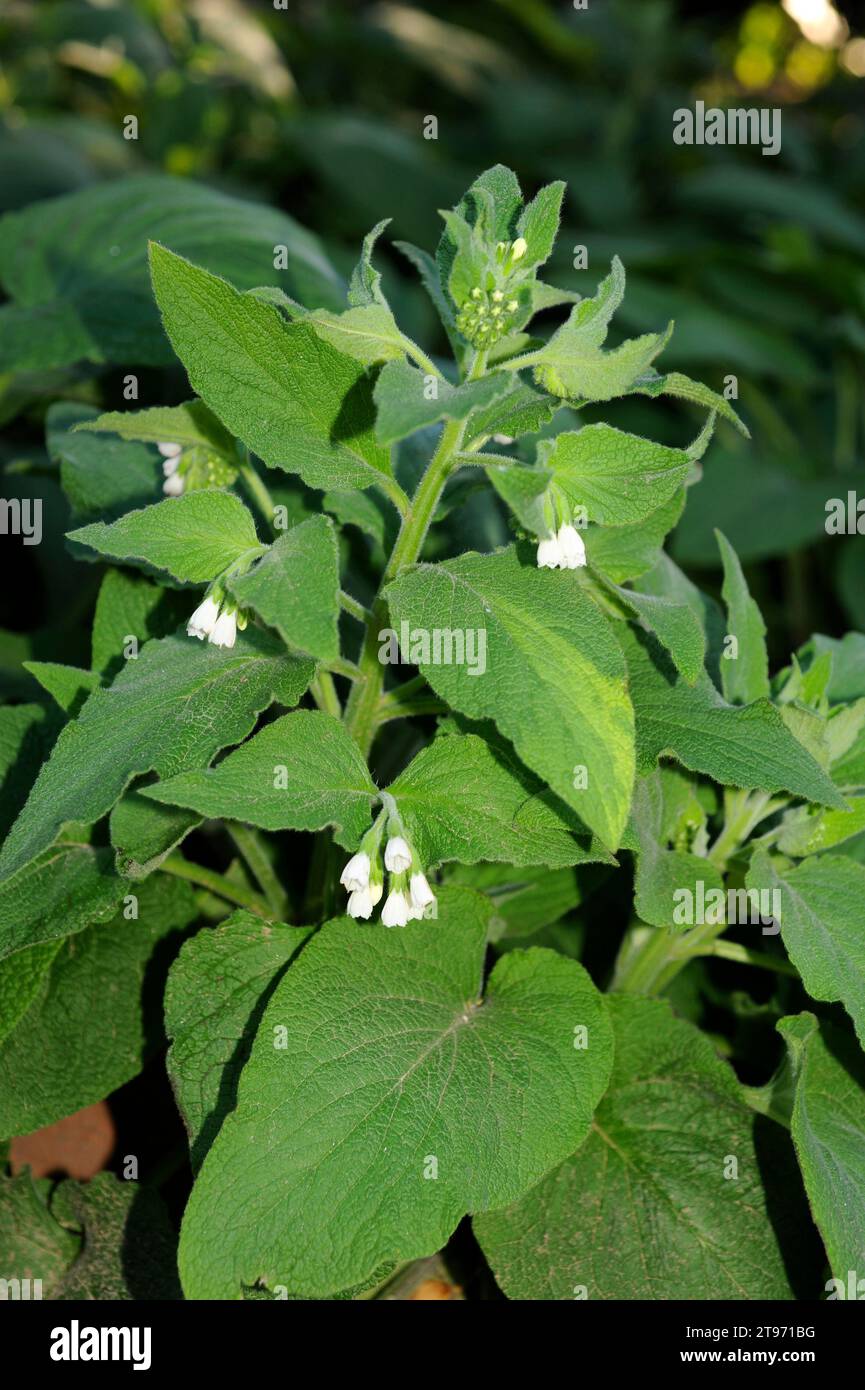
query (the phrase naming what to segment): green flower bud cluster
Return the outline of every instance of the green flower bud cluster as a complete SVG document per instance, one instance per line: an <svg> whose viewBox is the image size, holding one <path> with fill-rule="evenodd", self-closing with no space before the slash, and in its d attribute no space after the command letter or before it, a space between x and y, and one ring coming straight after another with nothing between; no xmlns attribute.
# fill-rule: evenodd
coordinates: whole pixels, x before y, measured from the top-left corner
<svg viewBox="0 0 865 1390"><path fill-rule="evenodd" d="M504 292L498 289L486 293L477 286L470 296L459 309L456 320L457 329L477 348L487 348L500 339L508 330L514 314L518 307L518 300L511 298L505 299Z"/></svg>
<svg viewBox="0 0 865 1390"><path fill-rule="evenodd" d="M487 274L485 287L475 286L469 295L458 308L456 325L461 334L476 348L488 348L508 332L512 326L515 313L520 307L520 302L513 290L509 290L507 282L527 250L525 239L519 237L513 242L499 242L495 249L495 268L491 267Z"/></svg>
<svg viewBox="0 0 865 1390"><path fill-rule="evenodd" d="M234 483L237 477L237 469L222 456L202 446L195 446L184 451L181 463L181 469L186 490L190 491L203 489L228 487Z"/></svg>

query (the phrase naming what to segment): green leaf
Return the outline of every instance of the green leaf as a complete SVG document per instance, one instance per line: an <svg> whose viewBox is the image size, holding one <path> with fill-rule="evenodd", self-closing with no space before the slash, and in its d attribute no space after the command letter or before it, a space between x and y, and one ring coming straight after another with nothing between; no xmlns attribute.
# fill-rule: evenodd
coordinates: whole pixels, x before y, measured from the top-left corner
<svg viewBox="0 0 865 1390"><path fill-rule="evenodd" d="M548 536L550 529L550 485L553 477L548 469L509 463L488 463L485 470L487 477L495 490L511 510L521 526L536 537Z"/></svg>
<svg viewBox="0 0 865 1390"><path fill-rule="evenodd" d="M600 285L595 296L575 305L568 319L539 351L512 360L505 365L518 370L524 365L533 365L537 383L557 396L601 400L607 400L626 393L664 347L672 330L672 323L664 334L649 334L627 341L611 352L602 352L601 345L606 337L610 320L624 298L625 274L621 261L614 256L610 273Z"/></svg>
<svg viewBox="0 0 865 1390"><path fill-rule="evenodd" d="M451 301L456 305L462 305L471 293L472 289L481 282L488 264L488 248L483 235L474 235L470 223L456 211L442 210L441 215L445 223L445 236L454 249L447 278L442 277Z"/></svg>
<svg viewBox="0 0 865 1390"><path fill-rule="evenodd" d="M5 217L0 225L0 257L4 285L12 302L0 311L0 369L62 366L82 358L128 364L168 365L172 358L147 284L147 239L156 239L246 288L282 280L289 292L310 305L339 309L344 289L316 239L291 218L258 202L245 202L185 178L146 175L108 181ZM287 247L287 272L274 272L274 247ZM57 248L63 247L62 264L58 263Z"/></svg>
<svg viewBox="0 0 865 1390"><path fill-rule="evenodd" d="M649 773L661 756L670 755L691 771L705 773L723 785L786 793L825 805L842 808L845 804L826 774L787 729L778 710L765 699L740 708L725 703L705 671L691 687L680 677L661 647L649 635L620 624L615 629L626 656L629 675L629 690L636 716L638 769Z"/></svg>
<svg viewBox="0 0 865 1390"><path fill-rule="evenodd" d="M4 974L26 980L33 969L34 952L42 963L49 948L53 954L26 1009L0 1044L0 1133L6 1136L28 1134L104 1098L139 1073L148 1054L160 1043L161 1029L152 1016L154 989L166 936L187 926L196 916L195 900L190 885L161 877L138 889L138 919L125 921L125 913L110 923L89 927L72 936L16 953L0 965Z"/></svg>
<svg viewBox="0 0 865 1390"><path fill-rule="evenodd" d="M642 521L669 501L676 494L691 470L691 463L685 451L664 446L603 424L593 424L574 432L563 433L539 445L538 464L551 472L554 481L573 508L585 508L587 521L621 527Z"/></svg>
<svg viewBox="0 0 865 1390"><path fill-rule="evenodd" d="M0 1044L16 1027L22 1016L26 1014L34 998L39 992L42 981L61 945L59 940L45 942L32 948L19 951L10 957L0 960Z"/></svg>
<svg viewBox="0 0 865 1390"><path fill-rule="evenodd" d="M777 894L778 910L772 913L780 925L783 942L807 992L817 1001L841 1002L853 1020L860 1043L865 1047L865 940L861 927L861 910L865 888L865 867L841 855L807 860L794 868L779 868L765 849L756 851L746 878L747 887Z"/></svg>
<svg viewBox="0 0 865 1390"><path fill-rule="evenodd" d="M357 307L376 303L386 305L387 301L381 289L381 274L372 266L372 256L376 241L392 219L387 218L378 222L374 228L364 237L361 256L352 273L348 291L348 300L351 305Z"/></svg>
<svg viewBox="0 0 865 1390"><path fill-rule="evenodd" d="M63 1275L78 1254L82 1243L80 1231L69 1230L52 1216L49 1207L47 1185L44 1181L34 1179L28 1167L15 1176L0 1176L0 1248L3 1252L3 1278L10 1280L41 1280L42 1297L53 1298L60 1285ZM31 1282L31 1297L35 1288Z"/></svg>
<svg viewBox="0 0 865 1390"><path fill-rule="evenodd" d="M24 803L41 765L46 759L63 722L58 710L39 704L31 703L0 707L0 836L4 838Z"/></svg>
<svg viewBox="0 0 865 1390"><path fill-rule="evenodd" d="M588 552L593 567L614 582L620 584L635 580L652 569L661 559L663 541L678 521L684 508L685 492L684 488L673 495L669 502L660 507L642 522L629 526L589 528L585 538Z"/></svg>
<svg viewBox="0 0 865 1390"><path fill-rule="evenodd" d="M703 406L710 411L715 412L732 424L745 438L750 438L750 432L728 400L701 382L697 382L679 372L672 372L638 381L632 389L637 393L651 396L670 395Z"/></svg>
<svg viewBox="0 0 865 1390"><path fill-rule="evenodd" d="M547 394L539 391L533 386L516 378L511 383L511 389L486 407L476 409L468 419L464 441L466 445L489 436L499 434L516 439L525 434L535 433L552 418L559 403Z"/></svg>
<svg viewBox="0 0 865 1390"><path fill-rule="evenodd" d="M136 879L145 878L162 864L167 855L181 843L193 828L200 824L201 818L193 813L178 808L158 805L143 796L142 790L133 787L124 794L111 810L109 820L110 841L115 851L115 864L117 872L127 878Z"/></svg>
<svg viewBox="0 0 865 1390"><path fill-rule="evenodd" d="M354 525L371 539L377 546L385 547L389 529L390 517L386 516L382 507L374 500L375 494L371 495L363 492L327 492L322 499L322 506L335 517L341 526Z"/></svg>
<svg viewBox="0 0 865 1390"><path fill-rule="evenodd" d="M627 589L612 585L614 591L622 603L640 618L647 629L653 632L670 654L677 669L687 682L693 686L703 671L706 645L704 632L697 614L687 602Z"/></svg>
<svg viewBox="0 0 865 1390"><path fill-rule="evenodd" d="M731 704L748 704L755 700L769 696L770 690L768 659L765 639L766 629L758 606L750 594L738 557L723 534L717 530L715 534L721 554L724 570L723 598L727 607L728 635L736 637L736 657L731 657L725 647L720 665L724 697Z"/></svg>
<svg viewBox="0 0 865 1390"><path fill-rule="evenodd" d="M268 923L247 911L237 911L215 928L201 930L185 944L170 971L165 994L165 1024L171 1043L166 1062L175 1097L189 1136L192 1166L197 1170L236 1100L237 1082L250 1053L264 1008L290 961L310 935L311 929Z"/></svg>
<svg viewBox="0 0 865 1390"><path fill-rule="evenodd" d="M803 857L832 849L865 830L865 797L849 797L849 809L844 811L820 810L815 813L811 808L797 808L786 816L777 842L778 849L784 854L794 857Z"/></svg>
<svg viewBox="0 0 865 1390"><path fill-rule="evenodd" d="M57 1219L83 1233L81 1254L70 1267L54 1296L65 1301L176 1300L180 1298L175 1261L176 1236L161 1197L153 1190L103 1171L84 1184L65 1180L52 1195L51 1208Z"/></svg>
<svg viewBox="0 0 865 1390"><path fill-rule="evenodd" d="M97 522L69 533L70 538L114 559L143 563L168 573L181 582L200 584L213 580L229 566L249 554L264 549L257 537L252 516L241 500L231 492L219 490L197 490L130 513L109 525Z"/></svg>
<svg viewBox="0 0 865 1390"><path fill-rule="evenodd" d="M582 896L579 872L573 868L551 869L542 865L516 869L512 866L493 863L483 863L475 866L458 866L450 871L448 882L477 889L489 898L494 908L489 927L489 940L498 944L527 937L555 923L580 903Z"/></svg>
<svg viewBox="0 0 865 1390"><path fill-rule="evenodd" d="M51 457L59 462L62 487L76 522L98 518L113 519L132 508L145 506L162 498L162 471L157 451L146 444L83 434L76 427L95 418L97 413L90 407L71 403L56 403L50 407L46 417L46 447Z"/></svg>
<svg viewBox="0 0 865 1390"><path fill-rule="evenodd" d="M231 818L269 830L291 829L314 830L335 826L338 843L353 846L369 825L371 803L377 792L360 750L339 721L321 711L300 710L273 721L213 768L203 768L172 777L142 789L142 796L161 802L191 808L205 816Z"/></svg>
<svg viewBox="0 0 865 1390"><path fill-rule="evenodd" d="M304 319L287 324L273 307L236 290L231 285L154 243L150 251L153 286L168 335L196 391L226 426L269 466L298 473L309 486L320 488L364 488L391 477L388 454L374 441L371 385L361 365L323 341Z"/></svg>
<svg viewBox="0 0 865 1390"><path fill-rule="evenodd" d="M377 412L376 437L382 445L389 445L441 419L466 419L475 410L486 408L512 390L511 379L504 373L496 373L456 386L437 378L432 378L404 361L390 362L383 368L376 383L374 395Z"/></svg>
<svg viewBox="0 0 865 1390"><path fill-rule="evenodd" d="M372 303L348 309L338 314L325 310L318 310L307 316L305 322L312 327L319 336L340 352L366 365L400 359L417 351L416 345L401 332L390 309L384 303Z"/></svg>
<svg viewBox="0 0 865 1390"><path fill-rule="evenodd" d="M83 420L74 427L74 432L116 433L121 439L154 443L173 442L185 447L202 447L218 453L235 463L238 461L232 436L225 430L216 417L201 400L194 399L177 406L158 406L136 411L118 411L105 413L94 419Z"/></svg>
<svg viewBox="0 0 865 1390"><path fill-rule="evenodd" d="M544 347L530 357L535 369L535 379L544 389L563 398L605 401L627 394L633 383L663 350L670 338L673 327L671 322L663 333L649 334L627 340L618 347L606 352L587 343L584 334L574 326L572 318L558 330ZM516 358L517 367L524 365L524 359Z"/></svg>
<svg viewBox="0 0 865 1390"><path fill-rule="evenodd" d="M850 631L841 639L832 639L817 633L808 645L813 651L812 655L818 657L827 652L832 655L832 673L826 693L831 702L848 701L865 696L865 635Z"/></svg>
<svg viewBox="0 0 865 1390"><path fill-rule="evenodd" d="M511 953L497 964L481 999L488 908L468 890L443 889L437 922L391 931L361 928L344 920L325 925L283 977L269 1001L239 1085L237 1109L227 1118L203 1165L184 1217L179 1262L187 1298L238 1298L241 1285L257 1280L317 1298L362 1279L385 1260L408 1260L439 1249L465 1213L514 1201L584 1138L609 1076L612 1057L605 1003L580 965L544 950ZM588 1028L588 1047L573 1046L578 1024Z"/></svg>
<svg viewBox="0 0 865 1390"><path fill-rule="evenodd" d="M105 679L112 679L128 658L128 651L132 650L129 638L134 638L140 648L148 639L168 636L188 615L191 607L188 594L164 588L142 575L110 567L103 579L97 600L92 633L92 667Z"/></svg>
<svg viewBox="0 0 865 1390"><path fill-rule="evenodd" d="M483 219L487 242L492 245L511 238L513 226L522 203L522 195L516 175L504 165L498 164L486 170L472 183L455 208L455 213L472 229ZM442 213L447 223L435 255L443 285L448 283L458 248L458 243L447 214Z"/></svg>
<svg viewBox="0 0 865 1390"><path fill-rule="evenodd" d="M605 856L591 854L588 844L581 846L571 832L584 829L570 810L547 792L541 783L501 749L494 749L476 734L440 736L420 752L389 787L423 864L428 868L453 859L471 865L481 860L503 861L513 865L567 866Z"/></svg>
<svg viewBox="0 0 865 1390"><path fill-rule="evenodd" d="M665 1001L614 995L608 1001L615 1037L615 1063L610 1087L598 1108L591 1134L582 1147L516 1205L475 1218L474 1230L499 1284L509 1298L523 1300L734 1300L788 1299L792 1297L776 1226L789 1243L803 1214L795 1200L795 1172L780 1129L755 1146L755 1127L768 1124L747 1108L733 1070L716 1056L710 1040L688 1022L676 1019ZM763 1153L768 1148L775 1168L764 1191ZM737 1163L736 1177L730 1176L731 1157Z"/></svg>
<svg viewBox="0 0 865 1390"><path fill-rule="evenodd" d="M418 272L422 284L430 298L438 314L459 362L461 349L465 347L464 341L456 331L452 306L444 294L435 260L425 251L409 242L403 241L396 241L392 244L405 256Z"/></svg>
<svg viewBox="0 0 865 1390"><path fill-rule="evenodd" d="M612 257L610 272L599 285L595 295L582 300L570 313L569 322L573 331L579 331L581 339L586 345L598 347L605 341L610 321L622 302L625 294L626 280L624 267L618 255Z"/></svg>
<svg viewBox="0 0 865 1390"><path fill-rule="evenodd" d="M556 181L543 187L536 196L523 210L517 224L517 233L527 241L527 250L524 258L520 263L520 267L539 266L546 262L552 252L558 230L562 202L566 187L564 182Z"/></svg>
<svg viewBox="0 0 865 1390"><path fill-rule="evenodd" d="M92 824L108 811L135 776L152 770L167 778L182 770L208 763L218 750L247 736L258 714L274 700L289 707L298 701L312 678L312 663L291 657L267 634L251 630L239 635L236 646L230 650L177 635L146 644L136 660L128 662L109 689L97 689L86 702L78 718L63 730L0 854L0 879L11 877L53 843L62 826L74 822Z"/></svg>
<svg viewBox="0 0 865 1390"><path fill-rule="evenodd" d="M249 572L227 582L228 590L242 607L254 610L263 621L276 630L287 645L326 661L334 660L339 654L338 615L339 570L337 540L333 525L327 517L315 516L291 528L273 543Z"/></svg>
<svg viewBox="0 0 865 1390"><path fill-rule="evenodd" d="M114 872L111 852L84 844L62 842L40 855L13 879L0 885L0 959L41 942L56 940L80 931L91 924L111 920L128 886Z"/></svg>
<svg viewBox="0 0 865 1390"><path fill-rule="evenodd" d="M22 665L54 699L63 712L74 718L88 696L99 684L99 673L52 662L38 662L26 661Z"/></svg>
<svg viewBox="0 0 865 1390"><path fill-rule="evenodd" d="M848 1271L861 1271L865 1262L865 1062L860 1051L845 1033L808 1013L784 1018L776 1025L786 1044L796 1076L791 1129L813 1216L823 1239L833 1275L843 1283L833 1296L838 1298L861 1297L857 1289L851 1294L848 1287Z"/></svg>
<svg viewBox="0 0 865 1390"><path fill-rule="evenodd" d="M720 871L705 857L679 849L667 849L665 828L664 787L660 771L656 769L655 773L636 780L632 816L632 821L640 846L636 864L635 887L635 911L642 921L659 928L670 929L675 925L690 926L696 923L678 923L676 918L677 896L682 890L697 894L697 883L702 883L705 895L714 890L723 890L724 882Z"/></svg>
<svg viewBox="0 0 865 1390"><path fill-rule="evenodd" d="M634 770L633 716L620 653L606 621L584 591L576 571L553 572L522 564L513 548L490 555L467 554L438 566L421 565L388 586L387 595L393 621L429 634L430 629L468 631L484 635L487 656L485 674L472 676L472 667L417 661L428 682L451 706L472 718L492 718L523 760L573 809L611 851L619 845L629 810ZM410 643L405 659L415 662Z"/></svg>
<svg viewBox="0 0 865 1390"><path fill-rule="evenodd" d="M725 620L719 604L695 585L665 552L661 551L651 570L639 576L634 585L638 592L649 597L664 598L676 605L685 604L690 607L702 630L708 657L710 673L714 681L725 631Z"/></svg>

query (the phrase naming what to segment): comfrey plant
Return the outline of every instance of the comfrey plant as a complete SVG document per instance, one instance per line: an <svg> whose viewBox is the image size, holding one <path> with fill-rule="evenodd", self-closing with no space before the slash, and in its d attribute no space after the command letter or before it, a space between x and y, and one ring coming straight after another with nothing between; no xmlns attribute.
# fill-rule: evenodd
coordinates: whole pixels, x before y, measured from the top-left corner
<svg viewBox="0 0 865 1390"><path fill-rule="evenodd" d="M606 344L626 283L617 258L588 299L541 279L557 234L564 185L555 182L525 203L513 173L494 167L447 213L436 255L400 243L439 315L453 359L432 358L396 321L373 258L385 222L368 234L342 303L309 309L273 287L242 291L157 243L150 247L152 282L165 330L196 395L185 403L108 413L64 405L48 422L78 521L69 538L76 557L110 561L95 609L92 670L34 661L26 669L62 710L48 725L43 704L12 707L8 736L51 748L8 834L0 863L0 1136L20 1135L107 1095L139 1071L154 1034L143 1022L163 970L168 1073L189 1137L193 1180L178 1245L179 1275L187 1298L372 1296L407 1264L445 1248L460 1222L460 1256L512 1298L809 1298L865 1278L865 1095L860 1045L864 1040L865 637L815 638L771 676L764 624L735 553L719 532L723 602L700 592L663 551L716 427L748 433L726 398L658 362L673 327ZM681 445L660 444L597 417L656 420L657 397L676 398ZM81 1256L67 1220L48 1276L66 1280ZM38 1198L41 1222L64 1222Z"/></svg>

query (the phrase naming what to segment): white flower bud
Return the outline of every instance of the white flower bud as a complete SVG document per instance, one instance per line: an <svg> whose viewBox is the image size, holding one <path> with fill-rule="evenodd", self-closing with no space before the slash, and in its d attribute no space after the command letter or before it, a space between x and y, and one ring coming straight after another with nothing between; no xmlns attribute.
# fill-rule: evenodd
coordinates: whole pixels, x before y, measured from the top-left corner
<svg viewBox="0 0 865 1390"><path fill-rule="evenodd" d="M187 625L187 635L196 637L200 640L209 638L215 627L219 614L219 606L211 596L207 596L191 616Z"/></svg>
<svg viewBox="0 0 865 1390"><path fill-rule="evenodd" d="M562 563L562 555L558 538L553 535L540 541L537 552L537 566L544 568L558 568Z"/></svg>
<svg viewBox="0 0 865 1390"><path fill-rule="evenodd" d="M411 866L412 858L411 851L405 839L399 835L388 839L384 855L385 866L389 871L394 873L407 871Z"/></svg>
<svg viewBox="0 0 865 1390"><path fill-rule="evenodd" d="M368 888L370 880L370 869L371 865L369 855L364 852L357 852L345 865L340 880L341 884L350 892L361 891Z"/></svg>
<svg viewBox="0 0 865 1390"><path fill-rule="evenodd" d="M562 558L561 562L562 567L572 569L586 566L586 551L584 541L578 530L570 524L565 524L560 527L557 537L558 544Z"/></svg>
<svg viewBox="0 0 865 1390"><path fill-rule="evenodd" d="M180 496L184 491L184 478L177 472L168 477L163 484L163 492L168 496Z"/></svg>
<svg viewBox="0 0 865 1390"><path fill-rule="evenodd" d="M179 457L170 457L164 459L162 464L164 476L167 478L176 473L179 467Z"/></svg>
<svg viewBox="0 0 865 1390"><path fill-rule="evenodd" d="M399 926L405 926L410 917L410 903L405 893L399 890L395 890L390 893L382 910L381 919L383 924L388 927Z"/></svg>
<svg viewBox="0 0 865 1390"><path fill-rule="evenodd" d="M180 444L173 442L159 442L157 446L159 453L166 459L175 458L181 454L182 450Z"/></svg>
<svg viewBox="0 0 865 1390"><path fill-rule="evenodd" d="M514 242L511 249L511 260L516 261L522 258L526 253L528 248L526 240L522 237L518 237Z"/></svg>

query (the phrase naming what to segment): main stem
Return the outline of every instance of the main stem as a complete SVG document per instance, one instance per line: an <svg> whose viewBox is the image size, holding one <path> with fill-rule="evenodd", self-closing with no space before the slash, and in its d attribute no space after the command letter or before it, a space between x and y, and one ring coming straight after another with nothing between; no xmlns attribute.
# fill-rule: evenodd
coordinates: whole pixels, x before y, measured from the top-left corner
<svg viewBox="0 0 865 1390"><path fill-rule="evenodd" d="M383 576L366 629L363 646L358 663L358 673L346 708L345 725L366 757L369 753L379 722L379 704L383 688L384 668L379 659L380 632L387 624L388 610L384 592L387 585L418 559L436 508L462 442L464 421L446 421L438 446L406 512L397 540ZM478 352L467 378L474 381L484 373L487 354Z"/></svg>

